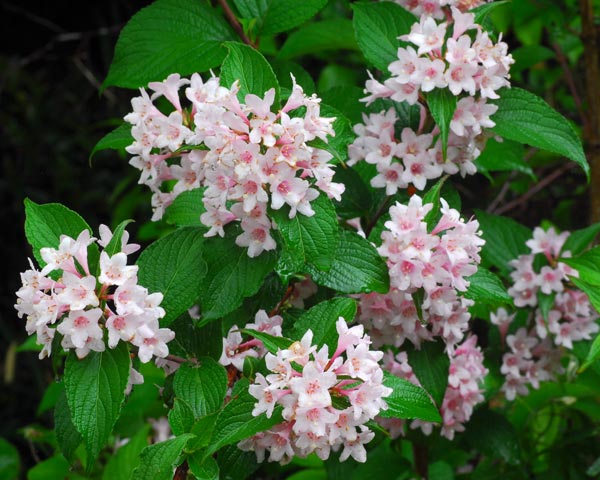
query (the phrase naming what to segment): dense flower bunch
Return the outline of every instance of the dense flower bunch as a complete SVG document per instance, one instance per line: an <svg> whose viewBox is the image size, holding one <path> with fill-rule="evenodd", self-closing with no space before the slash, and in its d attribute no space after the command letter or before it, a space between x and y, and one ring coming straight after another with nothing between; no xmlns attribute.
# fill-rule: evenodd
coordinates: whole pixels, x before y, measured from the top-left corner
<svg viewBox="0 0 600 480"><path fill-rule="evenodd" d="M448 7L455 7L463 12L479 6L489 2L491 0L394 0L399 4L417 16L431 16L437 19L441 19L445 18Z"/></svg>
<svg viewBox="0 0 600 480"><path fill-rule="evenodd" d="M467 95L459 99L451 122L446 157L444 159L438 127L428 134L422 132L426 111L421 104L421 123L418 133L407 127L403 129L398 139L395 134L395 125L398 119L393 108L383 112L363 116L363 123L354 127L357 138L349 148L350 163L364 160L376 166L378 174L371 182L373 187L385 188L388 195L411 184L420 190L424 189L427 180L440 177L443 173L452 174L459 173L463 176L477 172L473 161L479 156L486 137L484 129L496 125L490 118L498 107L487 103L487 99L498 99L497 89L508 85L509 69L513 61L504 42L493 43L486 32L474 22L474 14L462 13L456 8L452 8L452 35L448 32L449 22L437 23L432 16L423 15L419 23L413 25L410 33L400 38L414 45L398 49L398 60L391 63L388 68L393 76L381 83L373 78L366 82L367 104L379 98L390 98L395 101L416 104L421 100L420 93L447 88L456 96ZM475 30L474 40L465 32Z"/></svg>
<svg viewBox="0 0 600 480"><path fill-rule="evenodd" d="M166 313L160 306L163 296L160 292L149 294L147 289L137 283L137 265L127 265L127 256L140 248L137 244L128 244L128 234L124 231L119 249L110 249L115 252L111 255L104 249L99 255L99 274L90 271L88 260L88 247L97 242L86 229L75 239L61 234L59 248L42 248L39 253L46 264L39 272L32 264L30 269L21 274L23 286L18 290L16 307L19 317L27 316L26 329L29 334L37 334L37 342L43 346L40 357L50 356L54 337L57 332L63 336L61 346L66 350L74 349L79 358L83 358L91 351L101 352L105 350L104 331L108 332L108 347L115 348L119 341L129 342L138 348L138 356L142 362L149 362L152 356L164 358L170 353L166 344L175 337L171 329L159 328L159 321ZM112 234L108 227L101 225L98 244L106 249L112 239ZM134 378L129 381L140 383ZM52 272L56 280L49 276Z"/></svg>
<svg viewBox="0 0 600 480"><path fill-rule="evenodd" d="M431 232L427 231L426 216L433 210L433 204L423 204L419 196L413 194L408 205L397 204L390 208L391 219L385 223L386 230L382 232L382 243L378 253L386 258L390 274L390 291L386 294L373 293L360 296L360 312L359 319L368 329L376 346L387 344L400 347L407 339L417 346L424 340L428 340L440 335L450 349L463 339L470 317L468 307L473 303L459 295L469 287L468 277L477 271L477 265L480 261L479 252L484 242L480 237L479 225L476 220L464 221L457 210L450 208L442 198L441 217ZM423 297L417 307L414 296L422 291ZM423 322L419 319L418 306L421 310Z"/></svg>
<svg viewBox="0 0 600 480"><path fill-rule="evenodd" d="M224 366L233 365L238 371L243 371L243 365L246 357L261 358L267 353L261 340L255 339L244 341L239 327L232 326L223 341L223 351L219 362ZM256 313L254 322L246 324L244 329L262 332L275 336L282 337L282 332L281 327L283 320L281 316L277 315L269 317L265 310L260 310Z"/></svg>
<svg viewBox="0 0 600 480"><path fill-rule="evenodd" d="M508 399L513 399L516 393L527 394L527 383L537 388L540 381L551 379L553 368L558 362L551 359L560 358L560 353L551 354L552 350L561 346L569 349L573 349L573 342L591 338L600 328L596 322L599 317L585 293L568 284L570 277L578 278L578 272L560 261L560 257L571 257L571 252L562 250L570 233L564 232L558 235L552 227L545 231L537 226L533 233L533 238L525 242L530 250L529 254L522 255L509 263L514 269L511 273L511 277L514 282L508 291L512 298L516 307L532 307L534 325L528 330L520 327L515 335L508 335L506 342L511 351L503 356L502 372L506 377L504 388ZM505 336L514 317L502 309L490 318ZM545 317L539 304L539 295L553 296L553 302Z"/></svg>
<svg viewBox="0 0 600 480"><path fill-rule="evenodd" d="M134 156L129 162L141 171L140 183L148 185L153 192L154 220L160 219L165 210L182 191L205 187L203 202L206 209L199 220L209 228L207 236L224 235L223 226L238 219L243 232L236 239L237 244L248 248L248 255L252 257L277 246L270 233L273 224L267 215L267 206L276 210L287 204L290 208L289 218L293 218L297 212L309 216L315 214L310 203L322 192L339 200L345 187L332 181L334 171L328 161L333 157L327 151L309 146L309 142L316 139L327 141L327 137L335 134L331 123L336 119L320 117L320 100L314 96L308 98L294 81L292 92L283 108L274 114L276 89L267 90L263 99L252 94L245 95L245 103L240 103L237 97L240 87L237 81L229 88L221 85L218 77L211 77L205 83L197 73L189 80L172 73L164 82L151 82L148 87L154 92L151 97L142 89L142 95L132 100L133 111L124 118L132 125L132 135L135 140L126 150ZM166 116L153 103L158 97L165 97L174 109ZM181 106L179 90L184 86L191 108L185 109Z"/></svg>
<svg viewBox="0 0 600 480"><path fill-rule="evenodd" d="M388 406L382 398L389 396L392 390L382 385L383 372L378 363L383 358L383 352L369 350L370 340L360 325L349 328L341 316L336 324L339 339L336 350L330 358L327 344L318 350L312 343L313 333L309 329L301 340L294 343L287 349L278 351L276 355L268 353L265 358L267 367L272 373L266 376L258 373L254 384L250 386L249 392L258 400L252 413L257 416L264 412L270 418L276 407L281 405L284 422L237 445L244 450L254 450L259 461L263 460L268 450L270 461L289 462L293 456L305 457L314 452L322 459L328 458L331 450L336 451L343 447L339 460L343 461L352 456L356 461L366 462L365 446L375 435L365 424Z"/></svg>
<svg viewBox="0 0 600 480"><path fill-rule="evenodd" d="M464 425L471 417L474 406L484 400L480 385L488 371L483 364L483 355L480 349L476 344L478 339L474 336L470 336L451 354L448 382L440 410L442 418L441 435L452 441L456 432L461 432L465 429ZM389 350L384 357L384 369L397 376L405 379L416 385L420 384L409 363L406 352L401 352L394 356ZM404 421L397 419L378 419L379 423L390 430L390 434L395 438L401 435L404 430ZM414 420L410 424L411 428L419 428L428 436L431 432L435 424L419 420Z"/></svg>

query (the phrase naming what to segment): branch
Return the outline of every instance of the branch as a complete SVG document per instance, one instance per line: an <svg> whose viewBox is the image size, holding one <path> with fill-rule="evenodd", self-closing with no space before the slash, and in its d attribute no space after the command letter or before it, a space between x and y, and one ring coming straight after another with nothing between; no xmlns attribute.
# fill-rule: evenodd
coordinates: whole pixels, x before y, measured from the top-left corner
<svg viewBox="0 0 600 480"><path fill-rule="evenodd" d="M226 18L228 22L237 33L243 42L248 45L254 48L257 48L257 45L253 42L250 39L245 33L241 24L231 9L226 0L218 0L219 5L221 6L224 12Z"/></svg>

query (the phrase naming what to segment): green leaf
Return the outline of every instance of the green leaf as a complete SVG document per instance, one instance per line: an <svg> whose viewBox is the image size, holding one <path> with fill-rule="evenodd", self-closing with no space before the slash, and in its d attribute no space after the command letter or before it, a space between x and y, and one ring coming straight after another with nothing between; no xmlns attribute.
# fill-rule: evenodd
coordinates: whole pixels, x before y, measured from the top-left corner
<svg viewBox="0 0 600 480"><path fill-rule="evenodd" d="M192 190L183 192L178 195L170 206L166 209L164 218L167 223L178 226L201 226L200 217L206 210L203 203L204 188L198 188Z"/></svg>
<svg viewBox="0 0 600 480"><path fill-rule="evenodd" d="M560 261L567 264L579 273L578 279L591 285L600 286L600 247L595 247L573 258L561 258Z"/></svg>
<svg viewBox="0 0 600 480"><path fill-rule="evenodd" d="M328 105L321 104L320 109L321 117L330 118L336 118L331 127L335 130L335 136L331 137L327 137L327 142L317 138L307 143L311 146L324 150L330 153L338 163L344 163L348 158L348 145L354 140L355 136L350 121L338 110Z"/></svg>
<svg viewBox="0 0 600 480"><path fill-rule="evenodd" d="M600 358L600 335L597 335L594 339L592 343L589 351L586 358L581 366L578 370L578 373L582 373L584 371L588 368Z"/></svg>
<svg viewBox="0 0 600 480"><path fill-rule="evenodd" d="M73 424L83 438L88 456L88 467L93 465L101 448L105 445L119 415L125 395L124 394L129 376L131 363L127 346L121 341L114 350L108 349L103 352L91 352L83 359L79 360L73 351L66 359L64 379L67 400Z"/></svg>
<svg viewBox="0 0 600 480"><path fill-rule="evenodd" d="M72 461L75 451L82 441L82 437L73 424L64 388L62 387L55 407L54 416L56 439L61 452L67 460Z"/></svg>
<svg viewBox="0 0 600 480"><path fill-rule="evenodd" d="M256 456L255 452L244 452L240 450L234 445L231 445L221 448L217 454L217 461L219 465L222 478L226 479L228 478L238 480L242 480L250 476L259 466L256 460Z"/></svg>
<svg viewBox="0 0 600 480"><path fill-rule="evenodd" d="M537 293L538 307L542 315L543 319L547 322L548 318L548 314L554 305L556 294L554 291L552 294L544 294L540 289Z"/></svg>
<svg viewBox="0 0 600 480"><path fill-rule="evenodd" d="M195 422L190 432L197 436L190 442L188 446L190 450L195 450L202 449L208 445L212 438L215 426L220 410L209 415L202 417Z"/></svg>
<svg viewBox="0 0 600 480"><path fill-rule="evenodd" d="M72 472L69 464L65 458L61 455L56 455L37 464L27 472L27 480L86 480L86 477L83 477Z"/></svg>
<svg viewBox="0 0 600 480"><path fill-rule="evenodd" d="M276 222L286 247L296 257L322 270L330 270L339 238L338 223L335 208L326 195L320 194L310 205L316 213L312 216L298 214L293 218L289 219L289 206L270 213Z"/></svg>
<svg viewBox="0 0 600 480"><path fill-rule="evenodd" d="M352 218L367 216L373 205L373 197L370 189L357 172L352 168L339 165L336 169L333 181L345 184L345 190L340 202L335 201L334 203L337 214L344 219L354 219Z"/></svg>
<svg viewBox="0 0 600 480"><path fill-rule="evenodd" d="M97 152L108 149L117 150L123 150L134 142L131 132L132 125L126 122L107 134L96 143L90 154L89 159L91 161L93 157Z"/></svg>
<svg viewBox="0 0 600 480"><path fill-rule="evenodd" d="M477 272L467 279L470 283L466 292L462 293L463 296L476 302L494 306L512 303L512 299L507 292L506 288L500 279L493 273L479 265Z"/></svg>
<svg viewBox="0 0 600 480"><path fill-rule="evenodd" d="M224 367L211 358L202 356L199 360L200 365L195 366L188 363L182 364L176 372L173 386L176 398L180 398L186 401L191 407L195 417L200 418L216 411L222 406L227 389L227 374Z"/></svg>
<svg viewBox="0 0 600 480"><path fill-rule="evenodd" d="M510 261L515 259L522 254L526 254L529 250L525 243L532 235L530 230L510 218L489 214L481 210L476 210L476 217L483 233L482 237L486 242L482 249L481 255L484 260L498 268L502 274L507 275L512 269L509 265Z"/></svg>
<svg viewBox="0 0 600 480"><path fill-rule="evenodd" d="M424 219L427 224L427 230L432 231L438 223L442 215L440 210L441 206L440 198L442 189L449 176L446 175L436 182L427 193L423 196L422 203L424 205L432 203L433 207L427 214Z"/></svg>
<svg viewBox="0 0 600 480"><path fill-rule="evenodd" d="M488 455L492 458L499 458L510 464L517 464L520 460L520 452L518 436L512 424L502 415L487 408L483 407L476 410L468 424L466 426L465 439L471 448L476 449Z"/></svg>
<svg viewBox="0 0 600 480"><path fill-rule="evenodd" d="M581 290L587 294L592 305L597 312L600 312L600 290L597 285L589 283L577 278L570 277L571 282Z"/></svg>
<svg viewBox="0 0 600 480"><path fill-rule="evenodd" d="M322 102L340 111L349 121L353 125L363 122L362 115L364 111L364 104L359 100L365 96L362 89L353 85L337 85L321 93Z"/></svg>
<svg viewBox="0 0 600 480"><path fill-rule="evenodd" d="M390 374L386 372L384 375L384 385L393 389L392 394L384 399L389 409L383 410L378 415L384 418L419 419L432 422L441 422L442 420L439 412L426 391L422 388L413 384L406 380Z"/></svg>
<svg viewBox="0 0 600 480"><path fill-rule="evenodd" d="M20 459L18 451L11 443L0 437L0 478L7 480L14 480L18 478L20 467Z"/></svg>
<svg viewBox="0 0 600 480"><path fill-rule="evenodd" d="M222 317L238 308L242 303L243 299L257 293L264 279L274 268L276 261L276 255L271 251L262 253L259 257L250 258L247 253L247 249L238 247L235 243L235 239L230 236L225 238L211 238L206 240L205 255L205 260L208 266L208 270L199 291L202 309L202 320L210 320Z"/></svg>
<svg viewBox="0 0 600 480"><path fill-rule="evenodd" d="M481 25L492 12L496 10L496 8L505 6L509 4L510 2L506 0L501 1L495 1L492 3L485 4L478 7L470 10L470 13L473 13L475 16L474 23Z"/></svg>
<svg viewBox="0 0 600 480"><path fill-rule="evenodd" d="M577 255L582 252L593 243L600 231L600 223L596 223L588 227L571 232L564 245L561 251L564 252L570 251L572 255Z"/></svg>
<svg viewBox="0 0 600 480"><path fill-rule="evenodd" d="M202 452L196 452L188 458L188 462L191 473L195 476L196 479L203 480L219 480L219 466L213 457L204 457Z"/></svg>
<svg viewBox="0 0 600 480"><path fill-rule="evenodd" d="M344 297L324 301L314 306L306 312L294 323L294 327L291 336L299 340L309 329L313 331L313 344L321 346L327 344L331 352L335 350L338 340L338 336L336 328L336 323L341 316L348 322L351 322L356 315L357 308L355 300Z"/></svg>
<svg viewBox="0 0 600 480"><path fill-rule="evenodd" d="M190 317L188 313L184 313L168 327L175 332L175 337L169 345L170 350L174 352L179 349L178 355L190 358L197 358L201 356L208 356L218 361L221 356L223 347L222 339L223 335L220 321L211 322L201 327L194 324L194 320Z"/></svg>
<svg viewBox="0 0 600 480"><path fill-rule="evenodd" d="M589 180L589 168L581 142L569 121L547 104L544 100L532 93L518 88L514 87L499 90L500 99L494 101L498 106L498 110L491 118L496 124L493 131L504 138L526 144L564 156L576 162L584 171Z"/></svg>
<svg viewBox="0 0 600 480"><path fill-rule="evenodd" d="M138 276L139 284L147 288L150 293L161 292L164 297L161 305L167 313L160 323L166 327L188 309L197 301L207 268L203 259L204 241L204 229L195 227L183 227L161 238L145 249L139 257L137 263L139 267Z"/></svg>
<svg viewBox="0 0 600 480"><path fill-rule="evenodd" d="M45 247L58 248L61 235L66 235L76 239L81 232L85 230L92 232L88 224L77 213L58 203L50 203L41 205L25 198L25 211L26 215L25 226L25 232L27 239L33 250L33 253L40 266L44 266L45 264L40 255L40 249ZM96 249L96 258L98 257L97 246L90 247Z"/></svg>
<svg viewBox="0 0 600 480"><path fill-rule="evenodd" d="M275 59L270 62L271 67L276 75L284 97L283 91L287 90L290 94L293 86L292 75L294 76L297 84L302 87L304 92L309 95L316 92L316 89L314 81L310 74L299 64L287 60Z"/></svg>
<svg viewBox="0 0 600 480"><path fill-rule="evenodd" d="M271 353L275 354L279 350L289 349L287 348L295 341L288 338L271 335L264 332L259 331L251 329L241 329L242 333L248 334L256 339L261 341L266 349Z"/></svg>
<svg viewBox="0 0 600 480"><path fill-rule="evenodd" d="M153 480L172 480L174 470L182 461L181 454L187 443L195 435L189 434L184 434L169 440L148 446L141 451L140 458L140 464L134 471L130 480L147 480L151 478Z"/></svg>
<svg viewBox="0 0 600 480"><path fill-rule="evenodd" d="M285 59L289 59L308 54L314 54L322 51L333 50L359 50L354 35L352 22L348 19L342 18L337 18L307 24L307 25L290 34L281 48L278 53L278 58Z"/></svg>
<svg viewBox="0 0 600 480"><path fill-rule="evenodd" d="M448 385L448 377L450 362L448 355L444 350L445 346L438 342L423 342L420 349L409 352L408 357L408 361L412 368L421 385L432 397L436 405L440 408Z"/></svg>
<svg viewBox="0 0 600 480"><path fill-rule="evenodd" d="M235 42L226 42L228 53L221 68L221 79L223 84L229 87L234 81L239 80L240 88L238 93L238 97L242 103L248 93L256 95L262 99L267 91L274 87L275 91L275 97L272 109L278 110L280 91L279 84L271 66L260 52L247 45Z"/></svg>
<svg viewBox="0 0 600 480"><path fill-rule="evenodd" d="M309 266L308 271L311 275L314 282L328 287L343 293L367 293L372 292L387 293L389 289L389 275L386 263L379 255L373 245L367 240L355 233L344 229L340 234L340 238L333 263L329 271L325 272L316 269Z"/></svg>
<svg viewBox="0 0 600 480"><path fill-rule="evenodd" d="M136 88L144 86L153 81L162 81L170 74L176 72L183 76L208 70L219 65L225 56L226 51L220 46L224 41L235 40L236 36L223 17L206 2L191 0L157 0L133 16L120 33L115 49L115 54L107 76L102 87L117 86L128 88Z"/></svg>
<svg viewBox="0 0 600 480"><path fill-rule="evenodd" d="M317 13L327 4L327 0L304 0L300 3L295 0L233 0L236 6L244 18L259 20L259 27L256 32L262 35L271 35L289 30L303 23L313 17Z"/></svg>
<svg viewBox="0 0 600 480"><path fill-rule="evenodd" d="M128 224L133 222L133 220L123 220L115 229L112 237L110 241L103 250L110 256L112 256L117 253L121 251L123 234Z"/></svg>
<svg viewBox="0 0 600 480"><path fill-rule="evenodd" d="M352 4L354 15L353 20L357 43L368 61L382 71L387 73L389 64L398 59L397 54L398 47L406 44L398 40L398 37L409 33L412 25L418 22L416 17L400 6L391 2L374 3L370 2Z"/></svg>
<svg viewBox="0 0 600 480"><path fill-rule="evenodd" d="M141 452L148 444L148 438L150 426L146 425L131 437L127 443L119 448L115 453L111 454L104 470L102 480L129 480L134 470L138 465L140 460L139 456Z"/></svg>
<svg viewBox="0 0 600 480"><path fill-rule="evenodd" d="M479 172L485 174L490 171L517 171L535 178L535 174L530 166L524 159L524 148L522 144L507 140L499 142L492 138L487 141L486 145L481 154L474 162Z"/></svg>
<svg viewBox="0 0 600 480"><path fill-rule="evenodd" d="M224 408L219 415L214 428L215 434L205 454L209 455L224 446L236 443L257 433L268 429L277 424L282 422L281 409L276 408L271 418L267 418L264 413L258 416L253 416L252 411L257 401L256 398L248 393L248 389L249 383L247 379L242 379L236 383L236 389L238 393L233 395L231 400Z"/></svg>
<svg viewBox="0 0 600 480"><path fill-rule="evenodd" d="M443 159L445 160L447 151L448 137L450 130L450 123L456 110L457 102L457 97L446 88L441 89L437 88L427 94L427 102L433 118L440 130L442 145Z"/></svg>
<svg viewBox="0 0 600 480"><path fill-rule="evenodd" d="M180 397L176 397L173 402L173 408L168 413L168 420L172 431L175 436L181 435L185 433L190 433L195 421L195 417L193 409L187 401Z"/></svg>

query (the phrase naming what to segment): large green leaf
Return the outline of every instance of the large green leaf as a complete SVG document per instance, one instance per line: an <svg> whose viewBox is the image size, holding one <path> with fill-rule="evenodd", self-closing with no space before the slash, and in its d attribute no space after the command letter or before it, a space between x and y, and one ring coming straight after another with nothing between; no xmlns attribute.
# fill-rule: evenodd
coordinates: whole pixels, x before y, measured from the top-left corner
<svg viewBox="0 0 600 480"><path fill-rule="evenodd" d="M103 472L102 480L130 480L133 471L139 463L139 457L140 453L148 444L148 440L150 425L146 425L131 437L127 443L119 448L115 453L111 454Z"/></svg>
<svg viewBox="0 0 600 480"><path fill-rule="evenodd" d="M159 239L143 251L137 262L139 269L138 276L139 284L147 288L149 292L161 292L164 296L161 305L167 313L160 323L167 326L193 305L197 300L207 268L203 258L205 229L197 227L185 227L177 230Z"/></svg>
<svg viewBox="0 0 600 480"><path fill-rule="evenodd" d="M562 249L563 252L569 251L571 254L576 255L580 253L590 246L600 232L600 222L579 230L572 231L565 243Z"/></svg>
<svg viewBox="0 0 600 480"><path fill-rule="evenodd" d="M535 178L535 176L532 169L524 159L524 146L520 143L507 140L499 142L492 138L487 141L486 145L481 154L474 162L479 172L485 174L490 171L517 171Z"/></svg>
<svg viewBox="0 0 600 480"><path fill-rule="evenodd" d="M195 436L191 434L184 434L179 436L156 444L150 445L143 449L140 455L140 463L131 476L131 480L147 480L151 478L153 480L172 480L174 470L182 461L181 455L186 443Z"/></svg>
<svg viewBox="0 0 600 480"><path fill-rule="evenodd" d="M526 254L529 250L525 243L532 235L530 230L510 218L489 214L481 210L476 210L476 218L480 225L483 235L482 236L486 242L482 249L481 255L484 260L498 268L501 273L506 275L513 269L507 264L522 254Z"/></svg>
<svg viewBox="0 0 600 480"><path fill-rule="evenodd" d="M567 119L562 116L541 98L528 91L513 87L514 88L504 88L499 91L500 98L494 102L498 105L498 110L491 118L497 125L493 128L494 132L505 138L562 155L576 162L584 171L589 179L589 167L579 137Z"/></svg>
<svg viewBox="0 0 600 480"><path fill-rule="evenodd" d="M280 93L278 80L272 68L262 54L250 46L236 42L226 42L228 53L221 68L221 76L222 82L229 87L234 81L238 80L240 85L240 89L238 93L239 100L243 102L247 94L254 94L261 98L265 97L265 92L271 88L275 88L275 97L272 110L278 110Z"/></svg>
<svg viewBox="0 0 600 480"><path fill-rule="evenodd" d="M494 274L488 270L480 266L475 274L466 279L471 283L466 292L462 293L463 296L476 302L496 306L504 304L511 304L512 300L501 280Z"/></svg>
<svg viewBox="0 0 600 480"><path fill-rule="evenodd" d="M313 343L320 346L325 344L329 346L331 352L333 352L337 346L338 336L336 328L336 323L341 316L349 323L355 318L357 308L355 300L344 297L342 298L335 298L324 301L314 306L300 317L294 324L292 338L301 338L308 329L312 330L313 334Z"/></svg>
<svg viewBox="0 0 600 480"><path fill-rule="evenodd" d="M343 49L352 50L358 49L354 35L352 22L348 19L342 18L338 18L311 23L290 34L278 53L278 58L287 59L328 50L339 50Z"/></svg>
<svg viewBox="0 0 600 480"><path fill-rule="evenodd" d="M62 387L55 407L54 416L56 439L61 452L67 460L72 461L75 451L82 441L82 437L73 424L71 412L70 412L64 388Z"/></svg>
<svg viewBox="0 0 600 480"><path fill-rule="evenodd" d="M289 30L303 23L312 17L327 4L327 0L303 0L301 3L296 0L233 0L236 6L244 18L251 19L256 19L258 24L257 33L264 35L271 35Z"/></svg>
<svg viewBox="0 0 600 480"><path fill-rule="evenodd" d="M325 272L309 266L308 271L316 283L344 293L364 293L373 292L386 293L389 289L389 275L387 265L377 252L374 246L367 240L355 233L344 229L340 234L340 238L333 263L329 271Z"/></svg>
<svg viewBox="0 0 600 480"><path fill-rule="evenodd" d="M7 480L14 480L18 478L20 469L20 459L18 450L10 443L4 439L0 437L0 478Z"/></svg>
<svg viewBox="0 0 600 480"><path fill-rule="evenodd" d="M450 123L456 110L457 102L457 97L445 88L441 89L437 88L427 94L427 102L432 116L439 128L442 142L442 146L443 158L446 159L447 146L450 129Z"/></svg>
<svg viewBox="0 0 600 480"><path fill-rule="evenodd" d="M517 464L520 460L520 453L518 437L514 427L504 416L487 408L483 407L476 411L469 422L465 435L467 443L471 447L479 450L493 458L499 458L510 464Z"/></svg>
<svg viewBox="0 0 600 480"><path fill-rule="evenodd" d="M28 242L32 247L34 256L41 266L45 265L40 254L40 249L45 247L58 248L60 241L60 236L64 234L76 239L83 230L88 230L91 234L91 229L84 219L75 212L60 204L56 203L42 204L37 204L29 199L25 199L25 211L26 215L25 226L25 232ZM96 252L96 256L98 255L96 246L94 245Z"/></svg>
<svg viewBox="0 0 600 480"><path fill-rule="evenodd" d="M330 269L338 242L339 237L338 224L335 208L326 195L322 194L310 204L316 213L310 217L299 213L293 218L289 219L289 208L284 208L271 212L272 216L276 222L287 249L292 252L294 256L306 263L312 264L319 269L326 271Z"/></svg>
<svg viewBox="0 0 600 480"><path fill-rule="evenodd" d="M582 373L584 371L597 361L600 357L600 335L597 335L594 339L591 345L588 353L584 361L578 370L578 373Z"/></svg>
<svg viewBox="0 0 600 480"><path fill-rule="evenodd" d="M88 467L93 464L99 452L106 442L120 413L124 397L124 393L129 376L131 362L127 346L121 341L114 350L108 349L103 352L91 352L83 359L78 359L74 352L70 353L66 360L64 379L67 401L73 424L82 437L88 454Z"/></svg>
<svg viewBox="0 0 600 480"><path fill-rule="evenodd" d="M408 360L415 374L423 388L430 394L438 407L441 407L448 383L448 375L450 364L449 358L446 352L444 351L445 345L439 342L423 342L419 350L412 350L408 355Z"/></svg>
<svg viewBox="0 0 600 480"><path fill-rule="evenodd" d="M178 226L201 226L200 217L206 210L203 203L204 188L198 188L192 190L183 192L178 195L170 206L166 209L164 218L166 222Z"/></svg>
<svg viewBox="0 0 600 480"><path fill-rule="evenodd" d="M227 374L224 367L209 357L200 357L199 361L199 365L192 365L187 363L180 366L175 375L173 386L176 398L179 398L187 402L191 407L196 418L199 418L210 414L218 410L222 405L227 389Z"/></svg>
<svg viewBox="0 0 600 480"><path fill-rule="evenodd" d="M241 305L244 298L251 296L257 293L266 275L272 271L276 262L276 255L272 252L263 252L259 257L253 258L249 257L245 248L238 247L232 237L224 238L210 238L205 241L205 260L209 268L199 291L202 311L203 320L207 320L219 318L233 311Z"/></svg>
<svg viewBox="0 0 600 480"><path fill-rule="evenodd" d="M384 385L393 389L392 394L385 399L389 409L383 410L378 415L385 418L420 419L426 421L437 422L441 422L442 419L439 412L426 391L422 388L406 380L387 373L384 376Z"/></svg>
<svg viewBox="0 0 600 480"><path fill-rule="evenodd" d="M249 437L257 433L268 429L274 425L282 422L281 411L277 407L271 418L267 418L264 413L258 416L253 416L252 411L257 401L248 391L249 383L247 379L241 379L237 384L231 400L223 409L218 416L214 429L214 435L206 451L206 455L210 455L224 446L232 444Z"/></svg>
<svg viewBox="0 0 600 480"><path fill-rule="evenodd" d="M161 81L174 72L184 75L208 70L219 65L227 53L221 45L224 41L235 40L236 36L223 17L206 2L191 0L157 0L133 16L120 33L115 49L115 55L102 88L117 86L131 88L141 87L152 81Z"/></svg>
<svg viewBox="0 0 600 480"><path fill-rule="evenodd" d="M578 279L584 282L600 287L600 247L596 247L572 258L562 258L560 260L576 270L579 274Z"/></svg>
<svg viewBox="0 0 600 480"><path fill-rule="evenodd" d="M412 25L417 22L416 17L400 6L391 2L373 3L369 2L351 4L355 14L353 20L357 43L368 61L382 71L387 73L389 64L398 59L397 54L398 47L405 44L398 39L398 37L409 33Z"/></svg>

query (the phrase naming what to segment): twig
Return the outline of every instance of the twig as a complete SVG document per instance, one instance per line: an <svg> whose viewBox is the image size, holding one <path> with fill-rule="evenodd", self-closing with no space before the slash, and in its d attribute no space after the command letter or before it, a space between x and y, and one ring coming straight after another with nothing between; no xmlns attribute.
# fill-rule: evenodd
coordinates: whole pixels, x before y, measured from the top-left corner
<svg viewBox="0 0 600 480"><path fill-rule="evenodd" d="M392 196L388 196L385 200L381 205L367 226L364 231L367 238L368 238L372 230L375 226L380 217L388 210L388 206L391 200L392 200Z"/></svg>
<svg viewBox="0 0 600 480"><path fill-rule="evenodd" d="M516 172L512 172L504 183L502 187L494 199L490 204L486 210L487 213L493 213L498 206L504 199L510 188L510 183L512 179L516 176Z"/></svg>
<svg viewBox="0 0 600 480"><path fill-rule="evenodd" d="M567 84L572 95L579 114L585 124L586 122L586 115L584 111L580 94L574 79L573 73L565 56L560 47L557 43L552 43L552 46L557 56L557 58L564 72Z"/></svg>
<svg viewBox="0 0 600 480"><path fill-rule="evenodd" d="M174 355L169 354L166 358L166 360L181 364L185 363L189 361L189 359L188 359Z"/></svg>
<svg viewBox="0 0 600 480"><path fill-rule="evenodd" d="M294 289L294 285L289 285L283 297L278 303L275 307L274 309L269 312L268 316L271 317L278 314L281 308L288 299L292 296Z"/></svg>
<svg viewBox="0 0 600 480"><path fill-rule="evenodd" d="M224 12L226 18L228 22L236 32L244 43L254 48L257 48L257 45L253 42L249 38L244 31L242 26L237 18L231 9L226 0L218 0L219 5L221 6Z"/></svg>
<svg viewBox="0 0 600 480"><path fill-rule="evenodd" d="M574 167L575 163L568 163L556 170L542 179L533 187L530 190L520 197L498 208L495 213L499 215L503 214L525 203L537 193L562 176L567 171Z"/></svg>

